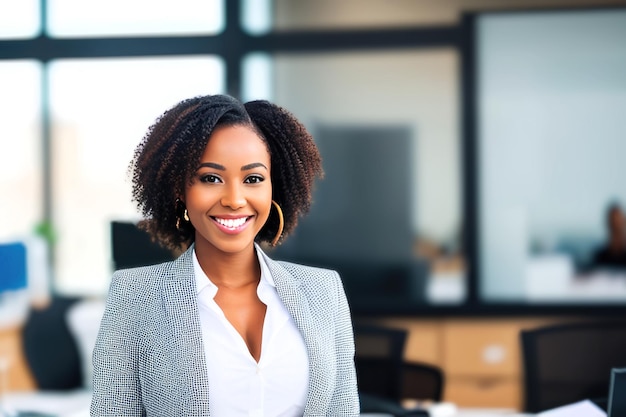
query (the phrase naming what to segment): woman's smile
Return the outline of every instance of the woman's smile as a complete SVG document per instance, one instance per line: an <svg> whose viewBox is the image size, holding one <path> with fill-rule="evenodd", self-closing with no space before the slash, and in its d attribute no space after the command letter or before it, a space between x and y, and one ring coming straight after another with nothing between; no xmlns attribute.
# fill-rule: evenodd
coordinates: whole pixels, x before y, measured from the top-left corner
<svg viewBox="0 0 626 417"><path fill-rule="evenodd" d="M239 233L245 229L249 225L249 221L253 216L227 217L223 217L211 216L211 218L215 223L218 228L225 233L230 234L235 234Z"/></svg>

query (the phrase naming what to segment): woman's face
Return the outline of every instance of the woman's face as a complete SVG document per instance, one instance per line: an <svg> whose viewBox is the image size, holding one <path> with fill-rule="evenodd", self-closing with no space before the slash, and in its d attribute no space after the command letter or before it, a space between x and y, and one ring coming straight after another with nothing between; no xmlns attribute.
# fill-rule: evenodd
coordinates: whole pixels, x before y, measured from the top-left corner
<svg viewBox="0 0 626 417"><path fill-rule="evenodd" d="M185 202L191 222L196 230L196 250L201 251L207 249L234 254L253 247L254 239L268 219L271 207L272 187L270 176L270 156L265 143L253 130L244 126L226 126L216 129L210 137L192 181L185 189Z"/></svg>

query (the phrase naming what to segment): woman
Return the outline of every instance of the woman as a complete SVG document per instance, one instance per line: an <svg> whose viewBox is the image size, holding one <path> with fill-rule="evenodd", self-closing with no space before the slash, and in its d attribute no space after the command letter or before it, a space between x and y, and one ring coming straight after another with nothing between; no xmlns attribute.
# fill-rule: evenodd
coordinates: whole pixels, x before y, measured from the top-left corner
<svg viewBox="0 0 626 417"><path fill-rule="evenodd" d="M264 100L242 104L230 96L218 95L187 99L163 114L150 129L136 151L132 166L133 197L146 219L141 224L160 244L183 253L173 262L115 272L94 353L94 394L90 413L95 416L328 416L357 416L359 409L354 362L354 344L349 310L340 278L334 271L275 261L265 254L259 244L275 245L295 228L298 218L309 210L313 180L322 175L321 158L309 133L289 112Z"/></svg>

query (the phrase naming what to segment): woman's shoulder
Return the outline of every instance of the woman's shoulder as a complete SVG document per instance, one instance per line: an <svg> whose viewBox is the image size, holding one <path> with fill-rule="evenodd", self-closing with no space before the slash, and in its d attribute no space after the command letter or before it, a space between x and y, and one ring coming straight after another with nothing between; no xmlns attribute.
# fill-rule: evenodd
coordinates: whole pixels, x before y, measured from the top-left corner
<svg viewBox="0 0 626 417"><path fill-rule="evenodd" d="M116 270L113 275L114 279L121 280L141 280L152 277L155 275L161 275L172 270L173 265L175 261L168 261L162 263L135 267Z"/></svg>
<svg viewBox="0 0 626 417"><path fill-rule="evenodd" d="M170 276L175 269L175 261L169 261L164 263L117 270L113 273L111 284L111 292L116 292L120 294L133 295L138 295L150 292L155 288L161 285L161 283L166 277Z"/></svg>
<svg viewBox="0 0 626 417"><path fill-rule="evenodd" d="M327 292L334 295L338 288L342 287L342 282L340 276L337 271L319 266L283 261L277 261L278 265L288 272L292 279L300 288L306 292L311 292L317 294Z"/></svg>
<svg viewBox="0 0 626 417"><path fill-rule="evenodd" d="M279 260L275 262L290 272L299 275L304 275L317 276L321 278L334 278L338 276L337 271L327 268L320 266L311 265Z"/></svg>

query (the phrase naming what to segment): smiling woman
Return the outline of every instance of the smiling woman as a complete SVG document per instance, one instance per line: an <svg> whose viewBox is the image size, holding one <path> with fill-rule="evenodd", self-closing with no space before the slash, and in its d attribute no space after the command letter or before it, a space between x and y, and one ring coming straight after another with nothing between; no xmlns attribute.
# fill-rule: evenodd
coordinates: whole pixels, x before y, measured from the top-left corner
<svg viewBox="0 0 626 417"><path fill-rule="evenodd" d="M310 134L290 112L266 101L242 103L227 95L213 95L184 100L163 114L151 128L136 150L132 166L133 196L145 218L140 224L160 245L183 252L177 260L157 265L117 271L114 275L94 354L94 393L91 415L148 415L246 416L251 415L312 416L327 415L358 416L359 408L354 361L354 344L349 309L340 276L334 271L272 260L262 251L261 244L275 245L285 239L310 207L313 181L322 174L321 158Z"/></svg>

